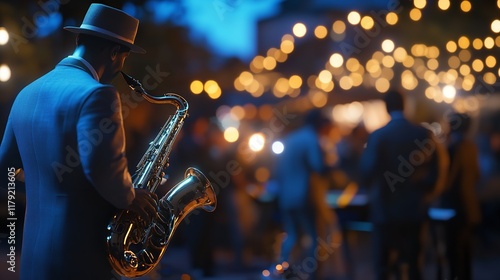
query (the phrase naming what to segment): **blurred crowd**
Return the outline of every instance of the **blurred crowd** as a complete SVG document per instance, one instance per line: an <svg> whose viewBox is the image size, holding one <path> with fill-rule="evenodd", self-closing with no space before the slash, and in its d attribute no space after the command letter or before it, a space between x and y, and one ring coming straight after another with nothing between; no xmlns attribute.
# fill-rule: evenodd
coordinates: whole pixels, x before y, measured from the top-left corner
<svg viewBox="0 0 500 280"><path fill-rule="evenodd" d="M472 279L472 263L477 247L493 251L500 248L500 225L498 219L500 212L500 129L498 117L492 116L482 132L477 129L477 119L467 114L450 112L442 117L440 129L428 129L419 124L411 124L426 132L444 154L440 155L433 148L432 154L427 155L424 144L415 146L419 135L397 129L387 147L396 153L392 160L385 149L372 163L371 168L387 172L382 175L384 187L377 192L373 180L367 180L367 170L363 170L363 161L368 161L367 150L374 131L369 131L360 123L348 129L342 128L319 110L308 110L273 137L284 145L283 152L276 153L262 151L257 155L244 148L248 140L244 125L240 129L240 139L232 144L225 140L223 130L216 118L199 118L188 124L172 155L169 180L176 182L182 179L183 170L193 165L203 170L216 189L219 201L217 210L213 213L194 212L181 227L175 238L174 246L188 246L193 270L206 277L217 275L216 267L223 263L225 270L232 271L262 269L262 275L270 278L329 279L342 274L347 279L353 275L352 259L348 237L350 231L366 231L372 236L370 250L374 255L372 272L376 279L386 279L390 273L413 276L408 279L421 279L422 267L430 262L435 269L437 279L459 275L459 279ZM394 240L406 230L413 239ZM389 214L374 213L385 207L391 213L398 213L395 219ZM391 119L406 118L402 109L401 115L391 115ZM422 203L412 200L421 195ZM414 167L407 166L398 154ZM394 172L388 177L387 173L392 167ZM416 265L415 269L408 263L413 261ZM418 158L423 154L430 159ZM404 145L403 152L397 148ZM466 143L464 148L458 143ZM423 137L420 143L426 143Z"/></svg>

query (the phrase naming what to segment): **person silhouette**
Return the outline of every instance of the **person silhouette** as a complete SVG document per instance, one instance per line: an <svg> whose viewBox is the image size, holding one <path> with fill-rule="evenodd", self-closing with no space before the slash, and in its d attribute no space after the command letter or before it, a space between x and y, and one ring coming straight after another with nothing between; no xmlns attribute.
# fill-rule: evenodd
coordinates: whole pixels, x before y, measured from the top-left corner
<svg viewBox="0 0 500 280"><path fill-rule="evenodd" d="M311 174L325 172L327 167L320 146L318 133L327 126L331 124L330 120L324 117L318 108L307 112L304 125L286 135L282 140L284 151L277 156L274 178L279 185L278 204L283 226L286 236L281 246L280 263L286 262L289 266L289 270L285 273L292 273L314 279L317 271L309 269L301 264L305 260L314 260L314 255L317 245L316 215L311 194ZM292 259L292 248L304 243L299 241L301 236L307 240L305 248L301 250L298 258Z"/></svg>
<svg viewBox="0 0 500 280"><path fill-rule="evenodd" d="M392 119L385 125L371 133L368 138L366 146L360 161L361 184L368 187L370 202L370 218L373 225L372 236L375 279L382 280L390 279L390 275L394 274L401 276L401 268L407 267L407 279L422 279L423 238L426 231L427 217L431 194L444 188L446 176L447 156L443 145L433 136L432 132L422 126L411 123L404 115L405 100L403 94L395 90L391 90L383 96L387 111ZM397 256L395 261L393 256Z"/></svg>
<svg viewBox="0 0 500 280"><path fill-rule="evenodd" d="M480 178L479 163L479 154L477 146L474 141L468 138L467 135L471 126L471 119L468 114L452 112L448 117L448 121L450 130L448 137L448 151L450 158L450 166L448 180L445 190L438 200L438 205L443 208L452 209L456 214L449 220L444 222L444 240L447 263L450 279L472 279L472 273L471 256L472 254L471 245L474 228L481 222L481 213L476 188Z"/></svg>

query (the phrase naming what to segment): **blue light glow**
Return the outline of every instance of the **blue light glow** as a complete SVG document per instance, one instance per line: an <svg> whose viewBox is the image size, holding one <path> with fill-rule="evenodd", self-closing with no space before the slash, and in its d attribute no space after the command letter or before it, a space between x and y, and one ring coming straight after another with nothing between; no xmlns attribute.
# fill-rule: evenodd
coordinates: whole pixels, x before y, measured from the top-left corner
<svg viewBox="0 0 500 280"><path fill-rule="evenodd" d="M54 13L46 14L42 14L37 16L33 18L35 26L36 26L35 29L37 37L42 38L47 36L55 32L56 31L60 30L60 29L62 25L62 15L58 12L52 12Z"/></svg>
<svg viewBox="0 0 500 280"><path fill-rule="evenodd" d="M249 59L256 53L256 33L258 20L264 18L277 14L279 11L279 4L280 0L258 1L250 1L238 0L234 1L226 0L205 1L191 0L187 0L183 2L186 9L185 19L185 25L190 27L191 32L190 36L194 41L207 42L210 49L215 53L224 56L235 56L245 60Z"/></svg>
<svg viewBox="0 0 500 280"><path fill-rule="evenodd" d="M267 18L274 16L280 13L282 2L287 0L217 0L204 1L194 0L185 0L181 2L158 0L149 0L144 3L144 8L151 17L146 18L158 24L168 23L186 27L190 31L189 36L193 43L203 45L215 54L224 57L237 57L243 60L248 61L256 55L257 44L256 40L258 21ZM344 1L312 0L311 5L317 8L342 10L386 9L394 2L400 3L396 0L362 0ZM123 5L123 10L135 17L145 20L139 9L129 1Z"/></svg>

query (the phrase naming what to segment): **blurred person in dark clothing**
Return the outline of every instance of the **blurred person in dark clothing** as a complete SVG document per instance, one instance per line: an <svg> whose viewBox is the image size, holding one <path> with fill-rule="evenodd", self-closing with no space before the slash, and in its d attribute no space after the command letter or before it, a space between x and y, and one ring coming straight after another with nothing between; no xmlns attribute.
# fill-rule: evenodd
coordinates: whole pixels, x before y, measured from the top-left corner
<svg viewBox="0 0 500 280"><path fill-rule="evenodd" d="M284 150L277 158L274 176L279 186L278 204L284 229L286 236L281 247L280 261L289 263L292 272L303 276L307 275L308 279L314 279L315 271L310 271L305 267L301 266L303 260L310 258L314 259L317 242L316 217L312 202L310 181L312 173L324 173L326 166L320 146L318 133L331 123L323 116L320 110L311 110L306 116L304 125L286 135L282 141L284 145ZM300 256L295 261L291 259L293 248L298 245L302 245L301 237L307 238L307 248L300 250Z"/></svg>
<svg viewBox="0 0 500 280"><path fill-rule="evenodd" d="M353 181L357 183L359 176L360 178L359 169L359 161L363 152L364 148L368 135L368 133L363 123L359 123L349 134L345 136L337 143L338 159L337 167L344 172L347 177L348 181Z"/></svg>
<svg viewBox="0 0 500 280"><path fill-rule="evenodd" d="M471 119L467 114L455 113L451 113L448 119L450 130L448 141L448 151L450 158L450 166L448 179L445 190L439 200L439 206L448 209L453 209L455 214L452 218L444 223L445 232L444 235L444 241L446 245L446 256L449 269L449 279L472 279L471 254L471 246L473 230L480 222L481 218L480 208L476 190L477 185L480 178L478 149L474 141L470 139L466 135L470 128L471 124Z"/></svg>
<svg viewBox="0 0 500 280"><path fill-rule="evenodd" d="M488 119L486 123L486 128L484 132L479 134L477 140L479 151L481 180L479 184L478 197L481 207L481 224L477 231L480 236L481 243L488 251L495 252L500 251L500 219L498 218L500 215L500 112L494 112Z"/></svg>
<svg viewBox="0 0 500 280"><path fill-rule="evenodd" d="M444 186L446 176L447 156L444 147L436 140L431 132L422 126L411 123L403 114L405 102L403 94L391 89L384 97L387 111L392 118L386 125L370 134L360 162L361 183L369 187L370 201L370 213L373 226L372 238L374 254L375 280L389 279L393 273L400 277L403 273L407 274L408 279L422 279L423 254L423 238L426 228L427 213L430 199L435 197ZM402 263L406 263L407 271L402 272Z"/></svg>

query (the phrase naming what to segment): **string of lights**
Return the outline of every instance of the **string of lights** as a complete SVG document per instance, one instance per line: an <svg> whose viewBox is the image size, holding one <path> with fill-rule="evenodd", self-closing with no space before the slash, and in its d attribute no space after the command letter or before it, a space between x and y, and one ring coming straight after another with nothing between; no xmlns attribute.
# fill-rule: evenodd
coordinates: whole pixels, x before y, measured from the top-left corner
<svg viewBox="0 0 500 280"><path fill-rule="evenodd" d="M409 46L405 46L389 35L383 34L379 37L387 37L369 42L375 44L373 48L364 48L358 52L352 51L346 41L355 33L352 29L360 28L370 36L370 31L379 35L381 26L395 31L405 15L414 23L425 20L425 10L434 9L446 13L453 4L447 0L440 0L430 5L426 0L414 0L412 9L404 9L397 7L383 15L353 11L346 13L345 19L336 18L329 29L325 24L309 27L304 23L298 22L293 25L291 33L283 35L279 47L270 47L265 54L258 54L251 61L247 70L242 71L234 81L234 90L258 98L266 94L271 94L278 99L291 100L321 108L326 107L332 92L345 92L360 87L383 94L393 87L401 87L415 95L419 94L438 104L443 103L452 106L459 111L478 111L477 100L470 100L479 93L492 93L500 75L500 68L494 55L500 46L500 19L491 20L489 35L483 36L462 35L443 44L430 44L415 42ZM297 74L287 75L276 70L279 64L285 64L296 50L296 43L308 34L308 29L313 30L315 40L328 40L340 46L337 51L331 53L324 63L324 69L306 76ZM383 111L380 103L355 101L349 104L338 104L331 108L332 119L338 123L353 126L363 120L370 131L384 124L389 118L380 115ZM466 0L458 3L463 14L470 13L474 8L471 2ZM192 93L202 93L202 82L193 81L191 87ZM246 114L231 115L238 121ZM499 10L500 0L490 8ZM217 87L217 96L221 96L220 87ZM238 105L233 108L240 111L243 107ZM373 118L375 110L379 112L377 117ZM268 106L260 106L265 110L269 110ZM232 134L232 141L238 138ZM253 105L245 105L247 109Z"/></svg>

